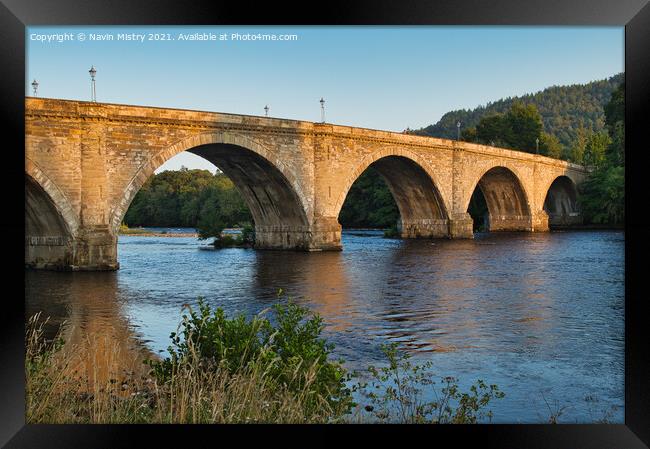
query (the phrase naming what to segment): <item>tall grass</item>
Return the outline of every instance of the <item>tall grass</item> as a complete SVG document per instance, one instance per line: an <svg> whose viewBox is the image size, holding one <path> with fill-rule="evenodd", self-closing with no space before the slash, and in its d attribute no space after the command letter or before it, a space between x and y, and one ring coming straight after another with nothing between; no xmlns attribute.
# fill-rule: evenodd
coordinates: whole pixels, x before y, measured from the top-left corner
<svg viewBox="0 0 650 449"><path fill-rule="evenodd" d="M26 418L28 423L300 423L331 422L343 412L333 409L325 397L313 393L316 367L308 367L304 370L295 370L302 389L296 391L276 382L268 373L268 364L256 360L233 372L222 364L207 367L189 339L189 354L173 363L169 380L161 382L147 370L140 372L116 370L114 361L120 359L120 346L112 339L100 336L92 337L96 341L66 347L58 336L53 341L46 341L43 335L43 321L36 315L29 320L26 341L26 355L27 397ZM89 349L98 345L104 346L106 356L96 357L96 352ZM91 366L87 372L79 369L83 366Z"/></svg>

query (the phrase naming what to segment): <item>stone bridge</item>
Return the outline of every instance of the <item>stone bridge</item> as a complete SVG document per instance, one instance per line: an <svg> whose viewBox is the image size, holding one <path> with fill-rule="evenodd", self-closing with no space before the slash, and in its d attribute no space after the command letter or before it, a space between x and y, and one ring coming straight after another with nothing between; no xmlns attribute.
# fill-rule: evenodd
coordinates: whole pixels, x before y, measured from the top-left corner
<svg viewBox="0 0 650 449"><path fill-rule="evenodd" d="M270 249L335 250L342 249L338 216L350 187L367 168L373 166L386 180L401 214L398 228L403 238L473 238L472 219L468 213L469 201L477 185L487 201L490 231L548 231L549 225L570 223L581 220L576 207L576 185L584 179L587 171L581 166L537 155L464 142L328 124L254 116L40 98L26 98L26 151L25 168L26 220L25 253L27 267L78 270L117 270L117 238L119 226L134 196L160 165L185 150L203 157L221 169L240 190L254 217L257 247Z"/></svg>

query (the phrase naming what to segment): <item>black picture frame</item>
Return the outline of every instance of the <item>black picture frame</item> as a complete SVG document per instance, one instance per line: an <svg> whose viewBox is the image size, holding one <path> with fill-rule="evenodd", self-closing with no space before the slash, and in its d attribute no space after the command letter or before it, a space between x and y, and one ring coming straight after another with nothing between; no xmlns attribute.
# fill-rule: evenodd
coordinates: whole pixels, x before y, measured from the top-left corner
<svg viewBox="0 0 650 449"><path fill-rule="evenodd" d="M443 439L457 447L474 440L476 447L523 448L641 448L650 446L650 335L642 285L648 251L648 222L644 221L645 165L650 147L644 138L650 121L650 6L647 0L540 0L532 1L500 0L496 1L464 0L390 2L386 0L349 3L340 1L294 5L274 2L256 3L113 0L109 2L81 0L3 0L0 6L0 47L2 51L2 71L1 75L4 172L1 178L4 195L3 218L0 222L4 242L5 280L0 346L0 377L2 392L0 399L0 444L10 447L113 447L149 446L152 438L170 442L173 437L192 437L209 444L225 444L226 438L247 442L253 436L285 445L340 444L349 442L351 433L363 432L368 439L358 444L372 444L392 437L413 444L418 440L439 445ZM295 25L324 24L357 25L560 25L625 26L626 131L625 320L625 425L554 425L396 426L301 426L299 438L293 428L264 426L250 427L224 426L25 425L24 332L24 282L15 292L7 287L18 285L23 277L24 248L20 236L24 231L24 197L18 193L22 175L18 167L24 162L25 27L32 25L153 25L157 24L236 25L272 24ZM278 430L294 437L278 438Z"/></svg>

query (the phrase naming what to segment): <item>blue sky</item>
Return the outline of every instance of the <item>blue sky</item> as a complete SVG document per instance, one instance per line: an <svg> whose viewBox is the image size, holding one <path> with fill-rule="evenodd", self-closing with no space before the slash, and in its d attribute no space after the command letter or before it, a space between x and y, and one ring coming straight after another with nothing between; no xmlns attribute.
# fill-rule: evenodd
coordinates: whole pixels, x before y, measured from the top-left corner
<svg viewBox="0 0 650 449"><path fill-rule="evenodd" d="M624 29L620 27L405 27L162 27L29 27L27 31L27 66L26 95L32 95L31 82L37 78L41 97L90 100L89 68L93 64L97 70L97 101L260 115L268 103L270 116L311 121L320 121L320 97L326 99L326 121L333 123L396 131L430 125L450 110L475 107L505 97L535 92L550 86L583 83L612 76L624 70ZM296 41L235 41L230 39L232 33L293 34L298 36ZM175 169L181 166L215 169L207 161L185 153L171 160L159 169ZM174 41L118 41L118 33L170 33ZM229 39L222 41L179 41L178 34L196 33L226 34ZM73 40L43 42L36 36L72 33ZM114 41L89 41L90 33L114 35ZM83 33L87 40L79 41L79 33Z"/></svg>

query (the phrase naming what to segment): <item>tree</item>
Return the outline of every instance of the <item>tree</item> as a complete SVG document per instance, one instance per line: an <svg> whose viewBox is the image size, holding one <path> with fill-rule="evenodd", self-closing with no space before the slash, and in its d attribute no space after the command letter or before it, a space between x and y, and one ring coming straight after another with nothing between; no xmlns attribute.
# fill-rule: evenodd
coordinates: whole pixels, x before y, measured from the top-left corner
<svg viewBox="0 0 650 449"><path fill-rule="evenodd" d="M510 131L504 114L494 114L483 118L476 126L476 137L479 143L505 147L509 147L508 143Z"/></svg>
<svg viewBox="0 0 650 449"><path fill-rule="evenodd" d="M558 138L554 135L542 132L540 138L540 150L541 154L553 158L558 159L562 157L563 148Z"/></svg>
<svg viewBox="0 0 650 449"><path fill-rule="evenodd" d="M508 112L505 117L507 129L506 139L511 148L525 151L533 153L536 151L536 139L540 138L543 127L541 115L539 113L536 106L532 104L526 104L518 101L513 103L511 108Z"/></svg>
<svg viewBox="0 0 650 449"><path fill-rule="evenodd" d="M583 163L588 166L598 167L603 165L606 160L606 155L607 149L611 142L610 138L606 132L592 133L587 140L583 159Z"/></svg>
<svg viewBox="0 0 650 449"><path fill-rule="evenodd" d="M582 185L580 189L580 205L586 221L588 222L602 224L622 224L624 220L624 167L620 166L603 166L594 171Z"/></svg>
<svg viewBox="0 0 650 449"><path fill-rule="evenodd" d="M611 143L607 151L606 157L612 164L625 165L625 128L624 124L625 114L625 83L623 82L613 93L611 99L604 107L605 115L605 122L607 130L611 139Z"/></svg>
<svg viewBox="0 0 650 449"><path fill-rule="evenodd" d="M136 195L125 216L124 222L130 226L166 226L199 227L198 223L205 233L214 233L220 228L241 224L251 223L252 219L243 199L230 179L221 173L213 174L206 170L190 170L184 167L177 171L164 171L151 177Z"/></svg>
<svg viewBox="0 0 650 449"><path fill-rule="evenodd" d="M387 228L396 225L399 218L398 208L388 187L379 173L371 167L366 170L352 185L343 205L339 217L339 221L343 227L354 227Z"/></svg>
<svg viewBox="0 0 650 449"><path fill-rule="evenodd" d="M624 220L624 183L624 147L624 84L621 84L613 93L610 100L605 106L606 127L609 137L600 133L590 136L586 145L588 161L593 163L596 167L581 187L579 201L584 215L585 221L593 223L610 224L622 224Z"/></svg>
<svg viewBox="0 0 650 449"><path fill-rule="evenodd" d="M475 127L470 127L472 128L465 128L461 133L461 140L467 142L477 142L478 137L477 136L477 131Z"/></svg>
<svg viewBox="0 0 650 449"><path fill-rule="evenodd" d="M588 141L590 137L589 133L585 128L581 126L576 133L576 138L574 139L570 148L569 159L573 162L577 164L582 164Z"/></svg>
<svg viewBox="0 0 650 449"><path fill-rule="evenodd" d="M234 226L242 226L251 222L249 212L241 196L234 186L225 189L212 186L204 192L205 197L199 219L197 225L200 239L205 239L211 237L215 237L218 241L221 237L221 234L224 228Z"/></svg>
<svg viewBox="0 0 650 449"><path fill-rule="evenodd" d="M475 134L476 141L480 143L508 148L532 153L536 152L536 140L541 138L543 126L541 117L536 107L531 104L526 104L516 101L506 113L499 113L487 116L482 118L476 127ZM475 131L468 131L468 136L472 136Z"/></svg>

